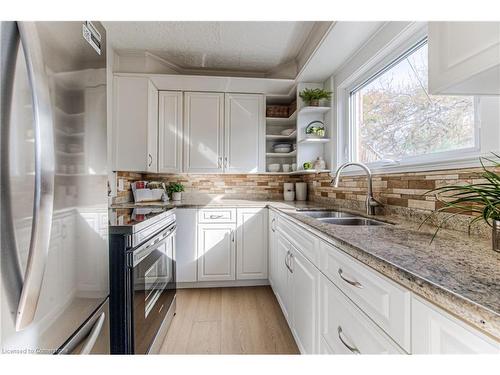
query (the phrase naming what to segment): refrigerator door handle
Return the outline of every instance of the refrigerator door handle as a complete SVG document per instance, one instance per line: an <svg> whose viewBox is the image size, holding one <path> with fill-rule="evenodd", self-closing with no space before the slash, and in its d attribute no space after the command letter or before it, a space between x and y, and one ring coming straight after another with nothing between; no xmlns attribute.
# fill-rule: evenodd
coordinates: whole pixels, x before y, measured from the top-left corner
<svg viewBox="0 0 500 375"><path fill-rule="evenodd" d="M10 148L11 110L17 54L19 43L19 34L16 22L12 21L4 21L0 23L2 28L1 51L1 95L1 135L0 139L1 167L0 174L1 190L0 195L1 213L1 269L2 281L5 286L6 297L15 321L23 283L23 276L17 248L14 225L10 183Z"/></svg>
<svg viewBox="0 0 500 375"><path fill-rule="evenodd" d="M32 92L35 141L35 188L31 238L25 275L16 316L16 332L24 329L33 321L36 311L41 290L48 255L52 222L54 191L55 159L53 125L53 119L48 80L45 70L40 40L36 26L34 22L18 22L18 26L21 42L25 56L29 82Z"/></svg>
<svg viewBox="0 0 500 375"><path fill-rule="evenodd" d="M90 354L97 340L101 333L104 323L106 317L105 312L102 312L100 316L92 328L86 341L84 344L80 354L85 355Z"/></svg>

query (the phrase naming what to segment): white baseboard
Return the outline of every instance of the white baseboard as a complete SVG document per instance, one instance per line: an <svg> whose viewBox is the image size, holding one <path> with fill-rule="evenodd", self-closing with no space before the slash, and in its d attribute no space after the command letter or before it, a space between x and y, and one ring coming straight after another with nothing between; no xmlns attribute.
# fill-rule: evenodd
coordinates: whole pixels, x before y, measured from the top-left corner
<svg viewBox="0 0 500 375"><path fill-rule="evenodd" d="M205 288L228 287L233 287L256 286L269 285L269 280L265 279L259 280L242 280L220 281L212 281L190 282L177 282L177 289L198 288Z"/></svg>

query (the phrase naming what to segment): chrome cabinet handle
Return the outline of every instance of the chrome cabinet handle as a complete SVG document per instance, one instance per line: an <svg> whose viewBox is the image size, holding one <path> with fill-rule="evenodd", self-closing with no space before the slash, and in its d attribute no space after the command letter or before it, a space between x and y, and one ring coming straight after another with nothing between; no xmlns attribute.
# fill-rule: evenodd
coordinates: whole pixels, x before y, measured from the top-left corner
<svg viewBox="0 0 500 375"><path fill-rule="evenodd" d="M223 215L210 215L210 219L218 219L223 217Z"/></svg>
<svg viewBox="0 0 500 375"><path fill-rule="evenodd" d="M288 270L289 270L292 274L293 272L290 265L290 260L292 253L291 255L290 251L287 251L287 254L285 258L285 264Z"/></svg>
<svg viewBox="0 0 500 375"><path fill-rule="evenodd" d="M228 164L228 160L227 157L224 157L224 168L227 168Z"/></svg>
<svg viewBox="0 0 500 375"><path fill-rule="evenodd" d="M18 22L19 34L26 60L29 81L31 86L35 132L35 187L32 230L27 266L17 311L16 322L16 332L26 328L34 319L42 286L43 277L45 270L49 248L53 209L54 193L55 158L52 109L50 98L49 85L44 66L41 46L35 22Z"/></svg>
<svg viewBox="0 0 500 375"><path fill-rule="evenodd" d="M360 354L360 351L354 346L349 345L342 337L343 332L341 326L338 326L337 333L338 331L338 337L339 339L346 348L350 351L355 354Z"/></svg>
<svg viewBox="0 0 500 375"><path fill-rule="evenodd" d="M102 312L100 316L94 325L90 333L89 334L88 338L84 344L80 354L85 355L90 354L102 330L106 316L104 312Z"/></svg>
<svg viewBox="0 0 500 375"><path fill-rule="evenodd" d="M217 165L219 169L222 168L222 157L219 157L218 160Z"/></svg>
<svg viewBox="0 0 500 375"><path fill-rule="evenodd" d="M289 266L290 272L293 274L294 273L293 268L293 262L294 256L290 251L289 262Z"/></svg>
<svg viewBox="0 0 500 375"><path fill-rule="evenodd" d="M148 163L148 167L151 167L153 160L152 156L149 152L148 157L149 162Z"/></svg>
<svg viewBox="0 0 500 375"><path fill-rule="evenodd" d="M275 218L273 218L271 224L271 229L274 233L275 231L275 220L276 222Z"/></svg>
<svg viewBox="0 0 500 375"><path fill-rule="evenodd" d="M231 233L231 240L234 244L235 240L235 237L234 230L232 230Z"/></svg>
<svg viewBox="0 0 500 375"><path fill-rule="evenodd" d="M350 280L343 276L343 271L340 267L338 270L338 273L341 279L347 283L358 288L362 289L363 287L363 285L357 281Z"/></svg>

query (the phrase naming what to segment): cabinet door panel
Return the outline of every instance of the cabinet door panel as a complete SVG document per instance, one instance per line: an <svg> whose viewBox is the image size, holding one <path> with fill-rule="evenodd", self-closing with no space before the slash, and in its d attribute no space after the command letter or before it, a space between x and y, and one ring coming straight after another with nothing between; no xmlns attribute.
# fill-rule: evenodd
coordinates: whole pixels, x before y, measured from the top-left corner
<svg viewBox="0 0 500 375"><path fill-rule="evenodd" d="M428 42L429 46L429 91L433 94L500 95L500 22L429 22Z"/></svg>
<svg viewBox="0 0 500 375"><path fill-rule="evenodd" d="M293 320L292 329L294 332L298 346L302 354L316 354L318 351L318 346L319 294L319 270L298 251L292 247L290 262L292 284L290 290L292 295L291 299L293 307Z"/></svg>
<svg viewBox="0 0 500 375"><path fill-rule="evenodd" d="M290 324L291 320L290 307L290 292L289 288L290 284L289 278L289 271L286 265L290 249L290 244L285 237L278 232L277 231L276 256L276 262L275 267L276 273L274 278L276 287L274 291L279 302L285 317Z"/></svg>
<svg viewBox="0 0 500 375"><path fill-rule="evenodd" d="M268 222L268 267L269 279L270 283L273 288L275 287L276 267L277 232L276 232L278 216L273 210L269 209Z"/></svg>
<svg viewBox="0 0 500 375"><path fill-rule="evenodd" d="M449 315L440 309L414 296L412 300L412 350L414 354L476 354L485 353L500 354L500 343L493 341Z"/></svg>
<svg viewBox="0 0 500 375"><path fill-rule="evenodd" d="M195 229L197 224L197 209L176 208L176 219L177 226L176 247L176 277L178 282L197 282L197 253L196 240L197 238ZM194 230L195 235L192 234Z"/></svg>
<svg viewBox="0 0 500 375"><path fill-rule="evenodd" d="M114 82L113 140L114 160L114 170L127 171L156 171L157 111L157 93L155 98L156 89L149 79L141 77L115 77Z"/></svg>
<svg viewBox="0 0 500 375"><path fill-rule="evenodd" d="M156 87L148 80L148 100L147 133L147 145L148 149L147 156L147 164L146 168L147 172L158 172L158 91Z"/></svg>
<svg viewBox="0 0 500 375"><path fill-rule="evenodd" d="M161 91L159 95L159 124L158 131L159 135L158 150L158 169L160 173L172 173L181 172L182 168L181 160L182 156L181 148L182 140L182 92Z"/></svg>
<svg viewBox="0 0 500 375"><path fill-rule="evenodd" d="M225 94L225 150L224 163L226 172L249 173L254 173L265 170L264 161L264 125L264 96L260 94Z"/></svg>
<svg viewBox="0 0 500 375"><path fill-rule="evenodd" d="M198 224L198 281L223 280L235 280L235 245L234 240L236 225L232 224Z"/></svg>
<svg viewBox="0 0 500 375"><path fill-rule="evenodd" d="M237 223L238 227L237 232L237 279L267 279L268 271L268 265L267 258L268 254L267 239L267 209L263 208L248 208L244 209L237 209Z"/></svg>
<svg viewBox="0 0 500 375"><path fill-rule="evenodd" d="M222 160L223 148L223 122L224 94L220 93L208 93L188 92L184 94L185 117L184 136L184 159L186 172L223 172Z"/></svg>

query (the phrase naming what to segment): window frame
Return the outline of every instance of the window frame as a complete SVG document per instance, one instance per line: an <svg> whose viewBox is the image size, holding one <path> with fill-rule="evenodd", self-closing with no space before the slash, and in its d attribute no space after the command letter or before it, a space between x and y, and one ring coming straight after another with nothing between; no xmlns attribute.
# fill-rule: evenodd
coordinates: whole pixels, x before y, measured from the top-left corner
<svg viewBox="0 0 500 375"><path fill-rule="evenodd" d="M350 76L337 86L337 127L338 131L337 146L335 153L331 160L338 163L331 163L338 166L344 162L356 160L356 127L352 123L353 118L351 102L351 93L372 81L398 63L407 56L427 42L427 26L423 27L417 24L396 37ZM366 163L374 172L386 173L411 172L430 170L456 169L479 166L478 158L482 153L481 97L474 96L474 146L470 148L440 152L403 158L402 160L393 162L381 161ZM346 173L355 175L360 173L357 168L347 168ZM497 150L499 142L495 142L495 150Z"/></svg>

